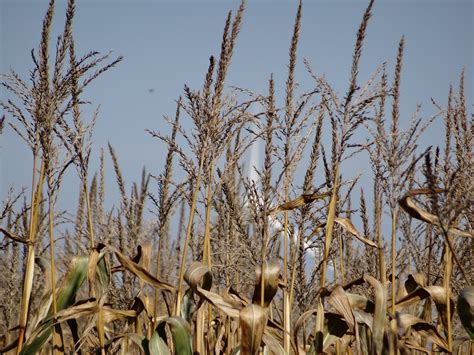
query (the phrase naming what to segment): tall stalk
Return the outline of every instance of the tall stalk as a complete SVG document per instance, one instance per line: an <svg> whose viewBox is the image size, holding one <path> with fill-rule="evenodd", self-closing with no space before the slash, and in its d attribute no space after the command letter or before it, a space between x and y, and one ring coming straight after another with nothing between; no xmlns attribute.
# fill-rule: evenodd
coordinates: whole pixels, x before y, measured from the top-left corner
<svg viewBox="0 0 474 355"><path fill-rule="evenodd" d="M322 267L321 272L320 287L324 288L326 280L327 266L332 238L335 216L336 218L336 209L338 200L339 174L339 166L338 162L334 168L334 181L328 211L327 221L326 222L324 250Z"/></svg>
<svg viewBox="0 0 474 355"><path fill-rule="evenodd" d="M40 176L37 184L36 182L38 155L38 149L36 148L33 152L33 169L31 191L31 204L29 220L29 230L27 246L27 252L25 270L23 280L23 288L20 308L19 323L19 334L18 338L17 355L21 352L25 338L25 334L28 318L29 306L32 288L34 274L35 244L38 211L41 198L41 194L45 171L44 161L41 162ZM39 140L39 135L37 135L37 139Z"/></svg>
<svg viewBox="0 0 474 355"><path fill-rule="evenodd" d="M451 317L452 311L450 301L451 297L450 292L450 281L453 268L453 264L452 255L451 249L449 245L451 237L446 230L446 236L447 240L445 244L445 265L443 281L443 285L445 289L446 305L446 312L447 322L446 333L448 346L448 350L452 351L452 328Z"/></svg>
<svg viewBox="0 0 474 355"><path fill-rule="evenodd" d="M391 281L392 285L391 290L391 296L392 297L391 304L391 308L393 312L395 310L396 296L396 235L398 219L398 208L396 207L392 210L391 221L391 264L392 262L391 269Z"/></svg>
<svg viewBox="0 0 474 355"><path fill-rule="evenodd" d="M190 208L190 212L188 220L186 234L183 251L181 256L180 269L178 281L178 287L176 303L174 314L179 317L180 313L181 305L181 300L183 296L183 283L185 271L187 253L191 236L192 229L195 211L200 188L202 171L204 160L202 154L199 160L199 164L196 181L196 185L194 187L194 191L192 196L192 200Z"/></svg>

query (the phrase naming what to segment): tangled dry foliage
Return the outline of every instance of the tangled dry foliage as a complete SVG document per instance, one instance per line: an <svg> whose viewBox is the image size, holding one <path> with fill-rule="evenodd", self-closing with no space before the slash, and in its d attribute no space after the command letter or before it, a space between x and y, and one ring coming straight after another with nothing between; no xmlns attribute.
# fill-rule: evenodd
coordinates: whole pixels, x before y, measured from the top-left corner
<svg viewBox="0 0 474 355"><path fill-rule="evenodd" d="M13 71L1 77L2 86L16 98L0 103L7 117L5 121L31 149L33 160L31 189L10 192L0 209L1 243L0 247L1 353L100 353L189 354L324 353L397 354L444 352L472 353L474 329L473 253L473 195L472 114L468 113L462 72L458 89L450 87L446 106L433 101L436 113L432 118L421 119L418 107L406 129L401 128L400 94L404 41L401 37L390 84L387 63L383 63L363 85L359 81L359 68L364 40L374 1L370 1L358 29L347 93L339 98L325 77L319 75L305 62L314 86L298 95L294 76L302 10L301 2L298 6L290 49L284 103L277 103L274 77L269 77L267 94L240 89L226 89L225 81L244 14L244 3L226 18L219 59L211 56L202 89L185 88L177 103L175 118L167 118L171 135L147 131L168 147L164 172L152 176L144 170L141 181L128 192L114 148L108 145L121 198L118 209L106 210L104 154L101 150L98 174L89 174L92 136L97 110L89 120L84 116L82 95L88 84L122 60L94 52L77 57L72 31L75 3L69 0L63 34L58 37L53 58L49 56L54 0L49 1L38 51L31 51L34 67L27 82ZM55 209L65 171L76 168L80 191L76 214ZM258 140L264 143L264 162L257 179L246 178L243 154ZM444 121L445 140L440 146L419 150L419 139L436 117ZM363 190L358 176L350 176L345 168L355 156L366 155L371 169ZM151 205L156 215L147 217L146 207Z"/></svg>

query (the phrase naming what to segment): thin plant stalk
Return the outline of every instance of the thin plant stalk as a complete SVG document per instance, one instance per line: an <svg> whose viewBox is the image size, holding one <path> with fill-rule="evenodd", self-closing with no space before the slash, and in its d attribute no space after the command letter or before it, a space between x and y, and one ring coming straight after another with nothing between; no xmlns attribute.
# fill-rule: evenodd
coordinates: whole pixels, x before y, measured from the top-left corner
<svg viewBox="0 0 474 355"><path fill-rule="evenodd" d="M327 264L332 237L334 222L336 215L336 209L338 198L339 172L339 165L340 164L336 163L334 175L334 180L333 189L329 206L325 232L325 239L323 261L322 266L320 286L322 288L324 288L326 280Z"/></svg>
<svg viewBox="0 0 474 355"><path fill-rule="evenodd" d="M54 223L54 206L52 192L50 187L49 190L49 202L48 225L50 248L50 258L51 260L50 265L51 283L52 305L52 313L53 319L56 315L57 311L56 284L55 259ZM57 350L61 348L62 339L59 332L61 328L57 327L53 327L53 335L52 339L53 343L53 354L56 354Z"/></svg>
<svg viewBox="0 0 474 355"><path fill-rule="evenodd" d="M447 336L448 350L452 351L452 328L451 317L452 311L450 303L450 282L453 266L452 254L451 249L449 244L451 236L446 230L446 234L445 253L445 260L444 281L443 279L446 296L446 303L447 325L446 330Z"/></svg>
<svg viewBox="0 0 474 355"><path fill-rule="evenodd" d="M207 264L210 271L212 267L211 251L210 238L210 227L211 223L210 221L212 201L212 192L214 161L212 158L209 169L208 186L207 185L206 201L205 224L204 244L203 249L203 263ZM208 329L212 328L211 327L212 315L212 307L208 302L208 311L207 315L208 323ZM197 322L203 322L203 319L198 319ZM196 336L200 339L200 333Z"/></svg>
<svg viewBox="0 0 474 355"><path fill-rule="evenodd" d="M375 195L374 200L375 229L376 238L377 242L378 260L379 278L382 284L382 285L386 285L386 275L385 256L382 237L381 230L381 217L382 219L381 197L378 179L375 179L374 184Z"/></svg>
<svg viewBox="0 0 474 355"><path fill-rule="evenodd" d="M392 262L391 271L391 284L392 282L391 295L392 299L391 304L392 310L395 310L396 296L396 235L398 216L398 209L396 208L392 211L391 226L391 264Z"/></svg>
<svg viewBox="0 0 474 355"><path fill-rule="evenodd" d="M345 284L345 274L343 258L343 241L342 234L339 234L339 263L341 282L343 284Z"/></svg>
<svg viewBox="0 0 474 355"><path fill-rule="evenodd" d="M284 348L286 353L289 353L290 349L290 305L290 299L287 286L285 287L283 293L283 311L284 334ZM289 212L285 211L284 218L284 233L283 242L284 240L283 267L284 272L283 275L283 281L286 286L288 282L288 271L287 269L288 261L288 213ZM285 202L289 202L288 193L288 184L286 181L285 186ZM263 279L263 268L262 270L262 281ZM263 288L263 281L262 286Z"/></svg>
<svg viewBox="0 0 474 355"><path fill-rule="evenodd" d="M211 269L212 263L211 259L210 236L210 225L211 225L210 221L212 200L212 195L213 173L214 161L212 160L210 164L209 175L209 179L206 196L206 201L205 224L204 244L203 249L203 263L207 264L208 268Z"/></svg>
<svg viewBox="0 0 474 355"><path fill-rule="evenodd" d="M176 306L174 314L178 317L180 315L181 303L181 299L183 295L183 284L186 262L186 258L190 240L193 222L200 186L201 181L201 177L204 160L203 156L201 155L197 174L196 183L195 189L193 195L190 209L190 213L188 221L185 241L180 265L180 271L178 281L178 289L177 293Z"/></svg>
<svg viewBox="0 0 474 355"><path fill-rule="evenodd" d="M42 162L38 184L36 187L36 174L38 158L36 148L33 155L33 166L32 183L31 204L29 226L29 233L27 247L27 253L25 270L23 282L23 289L22 293L20 314L19 321L19 334L17 350L17 355L21 352L25 338L25 334L28 317L30 297L31 295L34 272L34 262L35 256L34 243L36 234L37 218L38 210L41 197L41 187L44 181L45 167L43 160ZM39 139L38 134L37 137Z"/></svg>
<svg viewBox="0 0 474 355"><path fill-rule="evenodd" d="M86 202L88 221L88 232L89 236L90 250L92 251L95 245L95 236L93 224L92 211L90 200L90 196L88 188L87 173L85 173L83 179L84 197ZM102 311L99 306L97 318L96 325L98 331L100 350L101 348L101 355L105 355L105 335L103 315ZM94 285L89 285L91 294L92 297L96 296L95 293Z"/></svg>

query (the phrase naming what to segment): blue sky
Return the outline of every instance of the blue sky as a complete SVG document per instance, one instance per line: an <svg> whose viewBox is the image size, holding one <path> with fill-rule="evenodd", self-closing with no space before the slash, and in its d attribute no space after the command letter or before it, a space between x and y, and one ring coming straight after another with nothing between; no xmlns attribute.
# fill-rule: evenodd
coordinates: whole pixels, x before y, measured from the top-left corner
<svg viewBox="0 0 474 355"><path fill-rule="evenodd" d="M126 182L138 181L144 164L152 174L161 173L165 154L163 145L145 133L145 129L168 131L161 118L165 114L173 115L175 108L174 100L180 95L184 84L197 88L202 84L210 55L218 55L226 11L238 8L238 1L84 1L78 0L74 27L77 52L82 55L92 49L104 52L111 51L126 58L121 64L97 80L85 93L85 97L101 107L95 133L91 171L97 170L99 149L106 148L108 140L116 149ZM466 67L466 86L468 102L472 105L473 83L473 21L474 1L396 1L382 0L375 3L362 56L360 75L361 83L382 61L387 61L392 72L399 39L405 34L406 42L401 94L402 122L406 122L418 102L423 104L423 116L434 112L429 98L445 103L450 82L457 86L461 68ZM283 89L286 76L288 51L297 3L293 1L268 1L248 0L241 33L236 46L227 84L263 91L270 74L274 72L277 88ZM303 66L303 58L308 58L316 72L323 73L339 94L343 95L347 87L355 35L367 1L314 1L305 0L303 7L302 29L298 55L297 79L303 91L310 89L311 81ZM29 51L38 45L46 1L0 0L0 72L5 73L12 67L25 79L32 66ZM11 129L7 128L0 139L0 200L12 184L17 189L30 183L32 155ZM64 185L66 201L61 202L62 206L74 207L79 187L71 173ZM53 34L59 34L63 25L65 1L58 1ZM435 125L424 139L432 145L443 139ZM116 192L113 173L110 168L106 182L113 196ZM0 98L5 98L5 91L0 89Z"/></svg>

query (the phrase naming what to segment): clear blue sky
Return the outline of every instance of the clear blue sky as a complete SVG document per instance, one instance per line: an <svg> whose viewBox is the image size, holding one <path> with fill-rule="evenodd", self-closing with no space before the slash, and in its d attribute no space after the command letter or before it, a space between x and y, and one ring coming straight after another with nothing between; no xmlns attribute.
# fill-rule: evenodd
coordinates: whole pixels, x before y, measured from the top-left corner
<svg viewBox="0 0 474 355"><path fill-rule="evenodd" d="M164 146L145 133L144 129L167 130L161 118L163 114L173 115L175 108L174 100L181 94L184 83L196 89L202 84L210 54L218 55L222 31L227 10L238 8L238 1L78 1L74 27L78 55L90 50L111 51L126 58L121 64L97 80L86 92L86 98L101 106L99 120L96 127L91 170L96 171L98 151L110 141L116 149L127 184L138 180L144 164L152 174L161 173L164 157ZM445 104L449 83L457 85L461 68L466 67L467 101L472 105L473 83L473 1L418 1L396 1L382 0L375 3L362 56L360 81L364 81L380 62L387 61L392 69L400 36L407 36L402 81L402 121L406 122L418 101L423 104L425 115L433 113L430 96ZM287 56L297 1L266 1L248 0L241 33L226 84L264 91L270 73L274 73L277 85L282 89L286 76ZM317 73L325 73L328 80L342 96L346 90L355 34L368 1L306 1L303 6L302 30L298 54L297 78L303 89L310 89L310 80L301 61L307 57ZM48 1L0 0L0 72L5 73L12 67L25 79L32 66L29 51L38 45L43 17ZM29 184L31 171L31 155L11 129L6 128L0 140L0 199L12 184L18 189ZM59 34L63 25L65 1L58 1L53 34ZM68 178L63 188L75 207L78 185L74 178ZM427 138L434 144L443 138L437 129L433 129ZM108 189L116 192L112 170L108 170ZM5 91L0 89L0 98L5 98Z"/></svg>

